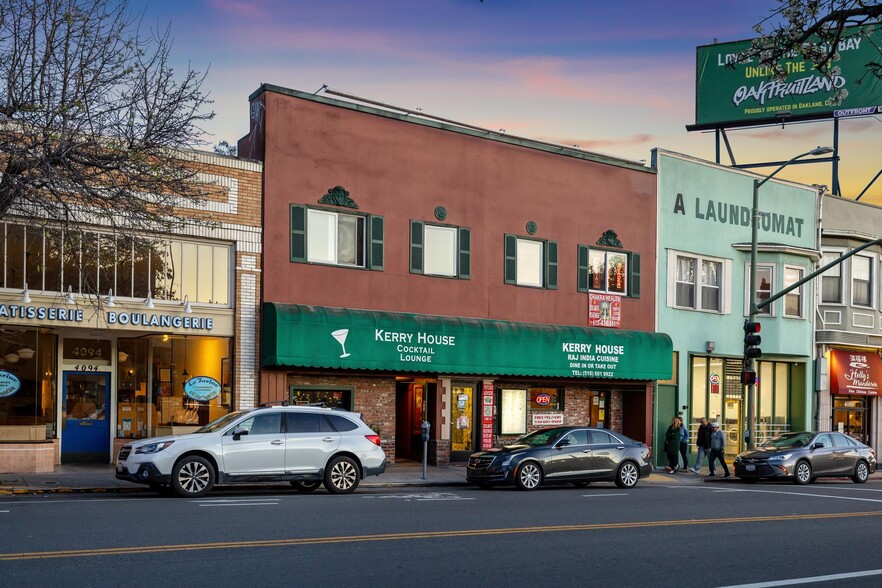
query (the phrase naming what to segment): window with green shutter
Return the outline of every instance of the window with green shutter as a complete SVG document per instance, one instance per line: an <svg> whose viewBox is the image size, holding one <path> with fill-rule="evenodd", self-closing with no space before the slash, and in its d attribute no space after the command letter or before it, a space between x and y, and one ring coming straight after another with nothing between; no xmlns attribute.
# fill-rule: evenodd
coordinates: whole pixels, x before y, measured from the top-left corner
<svg viewBox="0 0 882 588"><path fill-rule="evenodd" d="M410 273L465 279L469 279L471 262L470 256L471 232L468 228L428 223L412 220L410 226Z"/></svg>
<svg viewBox="0 0 882 588"><path fill-rule="evenodd" d="M523 286L551 289L558 289L558 245L556 241L550 241L519 237L515 235L504 235L504 283Z"/></svg>
<svg viewBox="0 0 882 588"><path fill-rule="evenodd" d="M322 208L313 208L293 203L290 207L290 261L303 263L303 262L382 270L384 266L384 221L382 216L348 214Z"/></svg>

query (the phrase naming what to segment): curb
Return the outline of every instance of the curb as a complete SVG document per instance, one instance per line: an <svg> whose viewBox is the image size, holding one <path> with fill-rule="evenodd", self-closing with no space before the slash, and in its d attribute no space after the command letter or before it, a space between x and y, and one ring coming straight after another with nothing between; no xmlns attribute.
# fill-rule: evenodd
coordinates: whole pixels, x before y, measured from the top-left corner
<svg viewBox="0 0 882 588"><path fill-rule="evenodd" d="M78 494L93 493L97 494L153 492L146 486L133 486L131 487L62 487L42 488L20 487L4 488L0 489L0 496L55 494ZM358 487L367 488L421 487L444 487L467 486L468 482L448 481L441 481L435 482L428 480L427 481L372 483L362 483ZM244 491L251 491L272 489L274 485L236 485L232 484L226 485L217 485L215 489L222 489ZM278 484L278 487L288 489L290 486Z"/></svg>

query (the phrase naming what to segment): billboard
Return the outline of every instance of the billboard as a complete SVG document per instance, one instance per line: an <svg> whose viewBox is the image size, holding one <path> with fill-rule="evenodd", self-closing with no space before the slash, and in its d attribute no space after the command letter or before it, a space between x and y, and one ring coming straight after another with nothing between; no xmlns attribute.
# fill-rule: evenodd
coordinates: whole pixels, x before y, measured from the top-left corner
<svg viewBox="0 0 882 588"><path fill-rule="evenodd" d="M696 97L696 122L689 130L698 130L720 126L736 126L777 122L776 114L789 110L789 121L882 113L882 81L871 74L867 74L867 63L879 61L882 44L882 29L873 30L856 27L845 31L838 45L839 60L832 64L839 70L830 78L826 78L813 69L812 63L798 56L780 61L781 65L789 73L785 80L774 80L769 69L758 64L757 60L733 65L739 54L751 48L751 40L702 46L697 48ZM834 104L833 96L837 90L841 91L841 103Z"/></svg>

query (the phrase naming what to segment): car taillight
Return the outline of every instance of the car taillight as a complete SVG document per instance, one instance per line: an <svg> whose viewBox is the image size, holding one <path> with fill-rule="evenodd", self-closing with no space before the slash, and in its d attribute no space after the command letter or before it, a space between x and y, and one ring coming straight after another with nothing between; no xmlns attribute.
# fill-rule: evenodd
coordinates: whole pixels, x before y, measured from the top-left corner
<svg viewBox="0 0 882 588"><path fill-rule="evenodd" d="M371 442L372 443L378 446L381 446L381 439L379 435L365 435L365 438Z"/></svg>
<svg viewBox="0 0 882 588"><path fill-rule="evenodd" d="M641 442L642 447L646 449L647 449L647 458L651 458L652 456L652 448L647 445L648 444L642 443Z"/></svg>

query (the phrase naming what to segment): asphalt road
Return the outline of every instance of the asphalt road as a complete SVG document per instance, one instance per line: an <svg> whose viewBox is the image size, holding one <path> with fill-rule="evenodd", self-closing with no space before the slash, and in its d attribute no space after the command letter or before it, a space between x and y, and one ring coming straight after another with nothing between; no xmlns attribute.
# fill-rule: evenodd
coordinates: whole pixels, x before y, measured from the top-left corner
<svg viewBox="0 0 882 588"><path fill-rule="evenodd" d="M525 493L512 489L432 488L362 489L348 496L286 492L218 492L197 500L158 497L152 494L0 496L0 586L440 586L672 586L782 585L783 580L802 586L882 586L882 560L877 542L882 524L882 481L860 485L838 480L801 487L790 484L644 484L627 491L605 483L583 488L564 486Z"/></svg>

